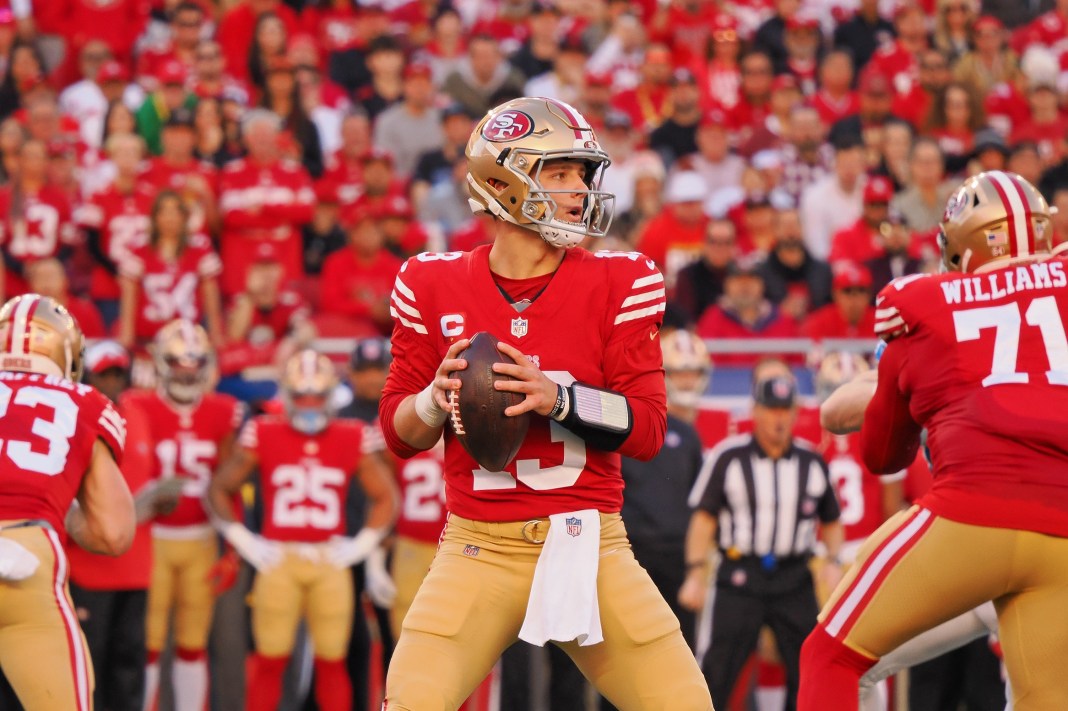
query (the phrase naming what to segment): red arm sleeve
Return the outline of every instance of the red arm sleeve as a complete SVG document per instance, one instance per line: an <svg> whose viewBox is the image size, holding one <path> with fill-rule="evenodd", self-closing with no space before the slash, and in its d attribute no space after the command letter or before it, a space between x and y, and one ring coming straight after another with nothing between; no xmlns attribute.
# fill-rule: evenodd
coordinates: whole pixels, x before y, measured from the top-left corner
<svg viewBox="0 0 1068 711"><path fill-rule="evenodd" d="M922 427L913 420L909 410L908 399L899 386L900 376L907 358L907 343L900 340L889 344L879 363L879 380L875 395L867 407L861 433L862 453L865 465L874 473L892 474L908 467L915 459L919 446L919 437Z"/></svg>

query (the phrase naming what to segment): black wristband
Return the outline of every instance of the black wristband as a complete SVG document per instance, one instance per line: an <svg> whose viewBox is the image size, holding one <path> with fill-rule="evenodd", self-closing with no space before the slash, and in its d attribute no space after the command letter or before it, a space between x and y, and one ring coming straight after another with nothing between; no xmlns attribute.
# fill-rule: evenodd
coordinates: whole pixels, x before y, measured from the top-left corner
<svg viewBox="0 0 1068 711"><path fill-rule="evenodd" d="M566 392L564 387L558 384L557 387L557 398L554 406L547 416L552 419L558 419L564 409L567 398Z"/></svg>

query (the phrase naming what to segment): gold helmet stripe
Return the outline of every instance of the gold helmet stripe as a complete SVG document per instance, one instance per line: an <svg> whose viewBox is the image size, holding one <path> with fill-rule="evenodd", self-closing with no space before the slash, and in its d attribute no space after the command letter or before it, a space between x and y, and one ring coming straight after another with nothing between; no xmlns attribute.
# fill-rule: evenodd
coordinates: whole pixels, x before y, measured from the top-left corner
<svg viewBox="0 0 1068 711"><path fill-rule="evenodd" d="M40 301L40 297L34 294L25 296L19 301L12 318L12 324L8 335L7 352L19 355L30 355L30 338L31 334L30 327L33 315Z"/></svg>
<svg viewBox="0 0 1068 711"><path fill-rule="evenodd" d="M988 173L991 183L1005 207L1013 239L1012 257L1024 256L1034 254L1034 244L1031 222L1031 215L1022 191L1009 175L1000 171L992 171Z"/></svg>

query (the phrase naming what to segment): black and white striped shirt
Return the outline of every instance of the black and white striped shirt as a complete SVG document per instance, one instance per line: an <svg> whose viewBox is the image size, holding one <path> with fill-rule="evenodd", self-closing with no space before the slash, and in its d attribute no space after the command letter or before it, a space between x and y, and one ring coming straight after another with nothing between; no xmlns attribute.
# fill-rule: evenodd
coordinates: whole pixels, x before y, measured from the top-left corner
<svg viewBox="0 0 1068 711"><path fill-rule="evenodd" d="M820 455L806 444L795 440L781 459L773 460L761 449L752 435L740 435L725 439L708 454L689 497L690 506L717 516L718 543L721 550L735 555L784 558L810 555L815 544L817 520L826 523L838 520L840 512L827 465Z"/></svg>

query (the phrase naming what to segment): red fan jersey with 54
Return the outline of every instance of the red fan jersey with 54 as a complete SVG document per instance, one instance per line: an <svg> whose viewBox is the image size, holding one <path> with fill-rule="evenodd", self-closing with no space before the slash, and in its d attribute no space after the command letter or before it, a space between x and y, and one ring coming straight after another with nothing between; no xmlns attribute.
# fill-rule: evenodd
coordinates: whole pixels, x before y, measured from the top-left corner
<svg viewBox="0 0 1068 711"><path fill-rule="evenodd" d="M247 421L238 438L238 445L256 454L264 509L263 536L276 541L311 543L325 542L335 535L347 535L345 512L350 480L359 467L363 455L384 450L382 439L377 428L355 420L334 419L320 433L309 435L295 430L283 416L263 415Z"/></svg>
<svg viewBox="0 0 1068 711"><path fill-rule="evenodd" d="M666 407L659 330L665 305L664 279L652 260L637 252L589 252L580 248L568 250L553 278L528 307L518 312L499 290L489 268L489 245L468 252L424 253L408 260L398 275L390 302L395 324L392 341L394 359L383 396L383 420L390 418L402 399L427 387L451 343L485 330L524 353L552 380L566 386L576 381L625 393L635 414L633 431L620 451L628 456L651 457L662 443ZM445 468L446 496L449 512L475 520L514 521L591 507L606 513L621 510L623 482L619 469L620 453L592 449L580 438L546 417L535 416L516 458L501 472L486 471L465 452L448 427L445 432ZM414 452L389 432L388 421L384 428L390 446L403 457Z"/></svg>

